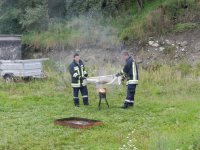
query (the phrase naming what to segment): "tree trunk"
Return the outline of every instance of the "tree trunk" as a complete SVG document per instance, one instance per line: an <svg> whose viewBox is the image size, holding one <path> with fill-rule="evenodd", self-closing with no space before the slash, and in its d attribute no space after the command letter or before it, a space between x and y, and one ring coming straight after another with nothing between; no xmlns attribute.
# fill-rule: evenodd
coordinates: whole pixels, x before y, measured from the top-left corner
<svg viewBox="0 0 200 150"><path fill-rule="evenodd" d="M137 0L138 7L140 10L144 8L144 0Z"/></svg>

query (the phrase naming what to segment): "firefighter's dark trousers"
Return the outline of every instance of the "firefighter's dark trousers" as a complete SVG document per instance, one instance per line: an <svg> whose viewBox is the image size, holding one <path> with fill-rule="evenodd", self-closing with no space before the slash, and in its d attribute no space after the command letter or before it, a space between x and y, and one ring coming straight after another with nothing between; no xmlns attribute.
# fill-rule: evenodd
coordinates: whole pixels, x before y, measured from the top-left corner
<svg viewBox="0 0 200 150"><path fill-rule="evenodd" d="M128 84L127 89L127 94L125 102L125 105L132 106L134 105L134 100L136 88L137 85L135 84Z"/></svg>
<svg viewBox="0 0 200 150"><path fill-rule="evenodd" d="M84 105L88 105L89 104L88 101L88 91L87 86L83 86L79 87L74 87L73 89L74 103L76 106L79 105L79 99L78 94L79 96L79 90L80 90L83 100Z"/></svg>

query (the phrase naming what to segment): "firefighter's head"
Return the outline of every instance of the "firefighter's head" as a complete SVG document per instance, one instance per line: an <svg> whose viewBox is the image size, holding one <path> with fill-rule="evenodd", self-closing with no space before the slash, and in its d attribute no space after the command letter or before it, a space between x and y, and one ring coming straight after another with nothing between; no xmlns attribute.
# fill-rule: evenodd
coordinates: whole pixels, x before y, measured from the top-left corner
<svg viewBox="0 0 200 150"><path fill-rule="evenodd" d="M123 57L126 61L128 59L130 55L129 54L127 51L123 51L125 52L122 52Z"/></svg>
<svg viewBox="0 0 200 150"><path fill-rule="evenodd" d="M74 54L74 61L78 63L80 61L80 57L79 54L75 53L77 54Z"/></svg>

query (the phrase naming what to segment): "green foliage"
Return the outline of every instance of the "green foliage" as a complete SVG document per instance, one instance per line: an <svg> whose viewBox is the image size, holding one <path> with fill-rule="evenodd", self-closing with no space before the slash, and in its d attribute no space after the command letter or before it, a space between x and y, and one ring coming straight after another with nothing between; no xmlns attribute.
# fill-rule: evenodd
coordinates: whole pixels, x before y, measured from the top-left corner
<svg viewBox="0 0 200 150"><path fill-rule="evenodd" d="M48 16L46 6L46 0L41 0L43 1L37 0L21 0L17 1L9 0L7 1L3 1L0 6L0 32L3 33L20 33L23 31L43 30L47 23Z"/></svg>
<svg viewBox="0 0 200 150"><path fill-rule="evenodd" d="M181 32L196 27L196 25L192 23L184 23L187 22L196 22L195 18L198 18L200 13L200 9L195 0L162 0L164 1L156 0L152 1L146 0L144 9L138 12L137 3L138 2L130 0L60 0L56 1L52 0L20 0L16 1L12 0L5 0L0 2L0 33L20 33L18 34L26 33L27 36L29 32L31 37L35 31L35 35L45 30L44 35L52 30L48 26L52 24L58 24L62 23L64 24L70 22L75 18L85 16L86 21L87 20L92 18L95 22L98 22L98 29L101 26L106 28L112 26L118 30L116 37L122 41L129 41L137 39L144 40L147 36L161 35L172 31ZM55 36L57 37L62 34L54 35L58 32L54 31L55 34L49 34L49 36ZM85 36L82 30L80 35L84 35L78 40L81 41ZM87 24L88 28L97 24ZM87 43L90 39L86 39ZM54 37L50 38L54 40ZM69 44L69 41L65 42Z"/></svg>
<svg viewBox="0 0 200 150"><path fill-rule="evenodd" d="M138 39L142 40L149 36L162 35L173 31L177 31L177 32L197 27L194 23L182 23L184 22L188 22L189 19L192 22L197 22L197 19L194 19L199 17L199 14L200 8L196 1L192 0L185 1L183 0L166 0L162 1L158 0L159 1L153 1L146 3L144 9L140 12L135 13L134 16L130 22L120 34L120 39L123 40L129 40Z"/></svg>
<svg viewBox="0 0 200 150"><path fill-rule="evenodd" d="M47 8L45 6L39 5L37 7L33 8L26 8L25 13L19 23L21 24L23 30L28 31L30 31L34 29L37 31L41 31L48 28L48 15Z"/></svg>
<svg viewBox="0 0 200 150"><path fill-rule="evenodd" d="M50 24L48 30L43 32L42 34L37 32L32 32L24 35L22 41L23 39L23 43L29 44L35 47L36 48L47 48L57 47L58 49L62 48L64 46L69 46L73 39L79 35L79 33L77 30L73 30L68 28L63 24Z"/></svg>
<svg viewBox="0 0 200 150"><path fill-rule="evenodd" d="M173 31L176 32L182 32L193 29L198 27L198 24L196 23L179 23L177 24L176 24Z"/></svg>
<svg viewBox="0 0 200 150"><path fill-rule="evenodd" d="M96 16L98 16L98 13L101 13L105 15L112 16L114 17L115 16L120 13L124 10L126 10L129 8L131 8L132 1L128 0L123 0L125 1L119 0L80 0L66 0L66 8L67 16L77 16L90 13L88 14Z"/></svg>

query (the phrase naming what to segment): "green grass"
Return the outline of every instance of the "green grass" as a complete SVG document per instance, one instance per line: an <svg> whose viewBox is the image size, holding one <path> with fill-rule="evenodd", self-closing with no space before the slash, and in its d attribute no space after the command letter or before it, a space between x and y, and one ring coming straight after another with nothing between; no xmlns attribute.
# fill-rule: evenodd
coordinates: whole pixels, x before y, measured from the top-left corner
<svg viewBox="0 0 200 150"><path fill-rule="evenodd" d="M183 9L182 6L185 2L181 0L156 0L152 1L145 2L145 6L143 10L139 11L135 1L131 6L114 17L108 16L104 16L100 14L95 18L89 18L85 16L74 17L70 20L64 19L64 18L59 21L55 19L49 25L47 31L41 32L31 32L24 34L23 39L23 43L30 45L33 47L50 49L49 48L57 49L78 48L83 46L89 43L97 45L97 47L100 46L114 45L120 41L125 41L130 42L134 40L140 40L144 41L150 36L155 36L164 35L170 32L181 32L196 28L199 26L195 23L191 23L197 21L193 18L198 18L199 6L195 0L187 0L188 9ZM189 22L187 23L181 23L183 22Z"/></svg>
<svg viewBox="0 0 200 150"><path fill-rule="evenodd" d="M174 31L175 32L183 32L189 30L194 29L198 27L198 24L196 23L180 23L176 25L175 24Z"/></svg>
<svg viewBox="0 0 200 150"><path fill-rule="evenodd" d="M88 150L117 150L125 146L127 149L154 150L173 150L177 149L184 150L196 150L200 149L199 141L200 137L199 133L200 131L200 106L199 81L187 79L181 76L179 72L167 67L162 67L159 71L153 72L147 72L140 69L140 83L137 89L135 107L131 109L123 110L119 108L122 104L125 98L126 86L108 86L108 99L110 106L109 110L104 103L100 112L97 108L98 101L96 92L94 85L89 85L89 90L90 106L85 108L81 102L80 108L75 108L73 105L71 87L64 88L61 79L55 79L57 76L52 76L46 81L35 81L24 83L22 82L7 84L2 81L0 83L0 136L0 149L3 150L59 150L79 150L83 149ZM104 126L94 127L89 129L79 130L66 127L56 126L53 123L54 119L66 117L81 117L100 120L104 122Z"/></svg>
<svg viewBox="0 0 200 150"><path fill-rule="evenodd" d="M66 24L52 24L47 31L41 32L43 33L33 32L24 34L22 40L24 44L27 44L35 47L36 48L61 48L65 46L71 46L70 43L75 40L79 40L78 39L80 32L76 30L72 29L69 29Z"/></svg>

